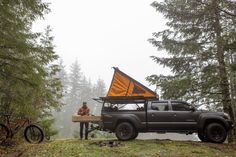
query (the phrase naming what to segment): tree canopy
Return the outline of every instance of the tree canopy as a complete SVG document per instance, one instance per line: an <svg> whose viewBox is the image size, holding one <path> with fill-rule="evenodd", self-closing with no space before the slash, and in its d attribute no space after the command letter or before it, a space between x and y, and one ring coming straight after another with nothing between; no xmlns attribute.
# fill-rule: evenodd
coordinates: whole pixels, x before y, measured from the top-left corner
<svg viewBox="0 0 236 157"><path fill-rule="evenodd" d="M234 68L235 62L236 44L236 20L236 3L232 1L226 0L165 0L162 2L153 2L151 5L159 12L163 14L168 21L166 24L168 28L160 32L153 33L153 38L148 40L159 50L164 50L170 55L167 57L152 56L152 59L159 64L170 68L173 74L168 76L160 75L152 75L147 78L151 83L156 84L162 89L162 97L170 99L183 99L188 100L198 105L203 104L210 109L217 110L222 110L230 115L231 118L234 122L235 116L235 93L235 72Z"/></svg>
<svg viewBox="0 0 236 157"><path fill-rule="evenodd" d="M60 99L62 96L62 90L60 80L55 76L59 69L58 65L54 63L58 58L54 50L53 38L50 34L51 30L48 26L43 33L36 33L31 30L33 22L39 18L43 18L44 15L50 11L48 3L45 3L40 0L4 0L0 2L0 77L0 112L11 113L20 116L20 115L29 116L35 120L47 117L50 113L50 109L59 107L61 103Z"/></svg>

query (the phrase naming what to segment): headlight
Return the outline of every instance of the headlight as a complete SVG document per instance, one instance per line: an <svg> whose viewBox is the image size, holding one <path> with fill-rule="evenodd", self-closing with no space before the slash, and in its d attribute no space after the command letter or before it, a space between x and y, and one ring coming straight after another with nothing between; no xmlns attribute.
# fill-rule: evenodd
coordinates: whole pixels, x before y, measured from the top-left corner
<svg viewBox="0 0 236 157"><path fill-rule="evenodd" d="M230 116L226 113L224 113L224 117L227 119L230 119Z"/></svg>

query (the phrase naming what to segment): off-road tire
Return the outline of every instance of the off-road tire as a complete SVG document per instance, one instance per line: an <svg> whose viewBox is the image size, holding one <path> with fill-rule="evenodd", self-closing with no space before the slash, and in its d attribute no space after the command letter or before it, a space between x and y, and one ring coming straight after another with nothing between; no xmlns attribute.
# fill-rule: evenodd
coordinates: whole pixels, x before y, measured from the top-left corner
<svg viewBox="0 0 236 157"><path fill-rule="evenodd" d="M227 136L227 132L225 128L222 124L216 123L213 123L209 124L206 128L207 138L208 138L210 142L217 143L223 143L225 140Z"/></svg>
<svg viewBox="0 0 236 157"><path fill-rule="evenodd" d="M204 130L204 132L200 131L198 133L198 138L203 142L209 142L209 139L208 139L206 134Z"/></svg>
<svg viewBox="0 0 236 157"><path fill-rule="evenodd" d="M132 140L137 138L137 137L139 133L138 131L134 130L132 138L131 137Z"/></svg>
<svg viewBox="0 0 236 157"><path fill-rule="evenodd" d="M116 135L116 136L118 139L119 140L125 141L127 140L131 140L134 135L134 130L135 132L133 125L128 122L123 122L119 124L118 124L115 131Z"/></svg>

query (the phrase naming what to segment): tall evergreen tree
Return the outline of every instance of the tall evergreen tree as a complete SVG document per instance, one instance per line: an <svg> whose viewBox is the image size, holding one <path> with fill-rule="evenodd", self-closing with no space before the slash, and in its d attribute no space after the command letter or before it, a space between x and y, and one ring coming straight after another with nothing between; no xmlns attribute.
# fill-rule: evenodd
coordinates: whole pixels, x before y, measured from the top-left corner
<svg viewBox="0 0 236 157"><path fill-rule="evenodd" d="M15 1L11 0L10 1L4 0L0 2L0 57L0 112L4 112L13 113L19 115L30 116L35 120L41 117L45 117L49 113L48 108L61 106L59 100L61 96L61 88L60 83L53 75L59 70L57 65L51 63L59 57L54 53L53 38L50 34L50 28L48 27L44 33L34 33L31 31L32 23L39 17L43 18L43 15L49 11L49 7L47 3L44 3L39 0L36 1L32 0L27 1L19 0Z"/></svg>
<svg viewBox="0 0 236 157"><path fill-rule="evenodd" d="M94 84L84 75L83 74L79 64L77 60L76 59L74 63L72 63L70 71L68 76L62 61L61 59L59 65L60 70L57 74L57 77L59 77L61 81L63 89L63 100L64 106L62 106L61 110L52 112L56 121L55 126L58 130L58 136L55 137L58 138L62 138L77 137L78 135L79 125L76 123L71 122L71 116L77 112L82 103L82 101L87 101L91 111L90 113L94 115L100 115L101 113L101 104L98 103L91 98L105 96L106 92L106 89L104 81L102 79L98 79L96 83Z"/></svg>
<svg viewBox="0 0 236 157"><path fill-rule="evenodd" d="M103 80L100 78L99 78L93 88L93 98L104 97L106 94L106 86L104 80ZM100 115L101 114L102 104L93 101L94 111L93 109L93 114L98 115Z"/></svg>
<svg viewBox="0 0 236 157"><path fill-rule="evenodd" d="M71 71L69 77L69 95L68 95L70 103L72 106L77 105L79 104L77 103L81 101L80 95L81 93L81 84L82 74L80 66L77 60L71 65Z"/></svg>
<svg viewBox="0 0 236 157"><path fill-rule="evenodd" d="M94 95L94 97L104 97L106 94L106 86L104 80L103 80L100 78L99 78L94 86L94 91L93 89Z"/></svg>
<svg viewBox="0 0 236 157"><path fill-rule="evenodd" d="M170 68L174 74L170 76L156 75L149 76L148 80L154 84L159 85L162 89L164 98L176 99L177 98L184 98L193 102L206 105L210 108L214 107L214 108L218 109L222 108L224 112L228 113L233 121L235 121L232 104L232 98L230 92L230 80L229 74L231 73L230 66L227 62L227 55L230 53L235 53L235 46L236 36L235 31L236 27L235 22L235 15L236 3L228 0L165 0L162 2L153 2L152 5L157 11L161 12L168 21L166 25L170 28L157 33L153 33L154 38L150 39L149 41L160 50L166 50L170 57L160 57L152 56L153 60L157 63Z"/></svg>
<svg viewBox="0 0 236 157"><path fill-rule="evenodd" d="M66 108L68 104L66 103L68 99L68 76L62 59L60 59L59 64L60 71L57 73L57 77L60 79L62 86L63 92L63 96L62 100L63 106L59 109L61 110L54 110L53 112L53 116L55 120L55 124L54 125L57 130L58 130L58 133L56 137L57 138L69 137L65 135L68 133L66 131L68 130L63 129L65 124L68 123L66 118L64 118L69 116L64 114L68 112L66 112Z"/></svg>
<svg viewBox="0 0 236 157"><path fill-rule="evenodd" d="M83 76L81 81L81 85L80 92L81 93L80 96L81 101L85 101L87 102L89 107L91 108L92 106L91 107L92 93L92 85L91 80L89 80L85 77L87 76Z"/></svg>
<svg viewBox="0 0 236 157"><path fill-rule="evenodd" d="M68 94L66 94L65 102L65 106L62 108L62 112L59 113L63 118L60 123L63 125L58 126L56 127L60 127L60 131L59 133L60 137L65 138L72 137L73 132L75 129L75 128L79 129L78 128L77 124L71 122L71 116L76 113L79 107L81 100L81 80L83 75L82 74L80 66L77 59L74 63L72 63L68 78L68 83L67 90Z"/></svg>
<svg viewBox="0 0 236 157"><path fill-rule="evenodd" d="M67 72L66 72L64 64L62 59L60 59L59 64L59 66L60 70L57 74L61 81L62 87L63 85L64 96L66 96L67 95L69 83L68 76Z"/></svg>

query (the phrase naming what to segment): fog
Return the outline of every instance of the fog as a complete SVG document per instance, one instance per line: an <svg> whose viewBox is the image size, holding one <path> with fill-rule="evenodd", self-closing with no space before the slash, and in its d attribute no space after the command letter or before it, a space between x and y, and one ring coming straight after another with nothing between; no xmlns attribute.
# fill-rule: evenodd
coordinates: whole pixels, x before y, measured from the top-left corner
<svg viewBox="0 0 236 157"><path fill-rule="evenodd" d="M165 56L164 52L158 52L156 48L151 45L147 40L152 37L152 33L165 29L165 21L161 14L157 13L154 8L149 5L154 1L152 0L121 0L117 1L111 0L92 0L88 1L76 0L61 0L59 1L45 0L50 3L51 12L42 19L38 20L33 27L34 31L42 31L49 24L53 30L52 35L55 37L54 42L56 51L60 56L62 58L67 69L69 69L72 62L77 59L85 76L89 77L94 82L99 78L103 79L108 88L114 71L110 67L117 67L140 82L147 86L149 85L147 81L145 81L145 77L152 74L164 74L169 73L169 70L159 66L151 60L150 56L155 55ZM149 87L154 91L156 87Z"/></svg>
<svg viewBox="0 0 236 157"><path fill-rule="evenodd" d="M43 19L39 19L33 26L33 31L43 31L47 25L50 25L52 29L52 35L55 37L54 42L56 52L64 62L67 71L69 71L72 63L77 59L84 75L89 78L94 83L99 79L105 80L104 81L108 90L113 74L113 70L112 67L117 67L124 72L151 89L155 91L156 86L149 86L149 83L145 79L148 75L155 74L168 74L170 73L169 69L165 69L152 61L150 57L154 55L165 56L167 55L164 51L159 51L148 42L148 39L152 37L152 33L165 29L165 21L162 15L158 13L150 5L154 0L99 0L81 1L83 0L61 0L59 1L45 0L50 3L51 12ZM173 134L161 135L151 134L140 134L138 138L144 139L153 138L188 139L196 139L192 136L179 135ZM65 106L62 110L63 112L56 115L66 117L67 121L66 123L70 125L70 128L78 129L78 124L73 124L70 122L70 118L73 111L68 112L74 107ZM62 124L57 124L57 128L59 128L59 137L71 137L74 130L68 131L64 129L67 133L67 135L61 135L63 128L67 128ZM68 111L66 114L66 107Z"/></svg>

